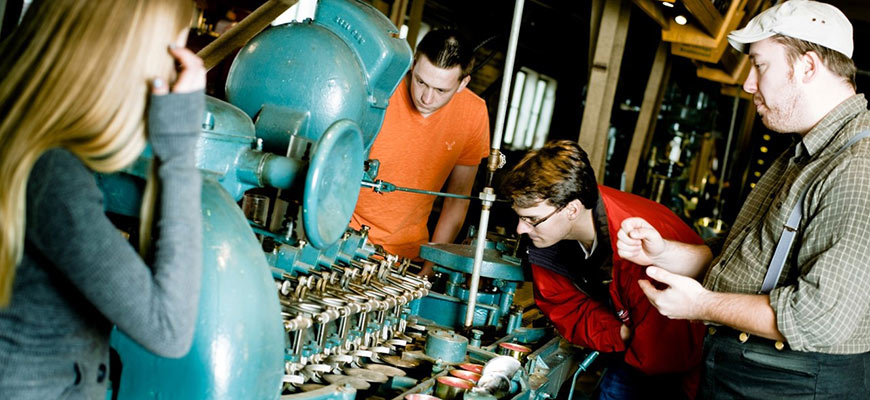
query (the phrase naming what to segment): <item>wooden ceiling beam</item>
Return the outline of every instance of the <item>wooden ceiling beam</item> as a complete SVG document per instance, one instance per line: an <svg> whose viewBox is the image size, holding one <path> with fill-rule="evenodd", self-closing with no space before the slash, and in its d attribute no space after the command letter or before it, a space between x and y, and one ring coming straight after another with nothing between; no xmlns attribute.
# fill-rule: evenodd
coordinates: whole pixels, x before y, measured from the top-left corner
<svg viewBox="0 0 870 400"><path fill-rule="evenodd" d="M749 57L744 54L739 54L733 65L729 68L722 65L713 65L701 63L698 67L696 72L698 77L721 83L728 85L741 85L745 80L748 75L750 66Z"/></svg>
<svg viewBox="0 0 870 400"><path fill-rule="evenodd" d="M730 31L737 28L744 16L743 8L747 0L734 0L731 4L727 13L715 35L711 36L695 24L679 25L671 22L671 29L662 31L662 39L673 43L671 48L672 54L710 63L718 63L723 53L728 46L727 36Z"/></svg>
<svg viewBox="0 0 870 400"><path fill-rule="evenodd" d="M633 0L631 1L646 14L664 30L669 29L669 24L667 19L662 12L659 5L658 6L659 2L652 0Z"/></svg>
<svg viewBox="0 0 870 400"><path fill-rule="evenodd" d="M719 31L723 21L723 17L722 16L710 0L683 0L683 4L688 11L692 14L703 29L707 33L712 36L715 37Z"/></svg>

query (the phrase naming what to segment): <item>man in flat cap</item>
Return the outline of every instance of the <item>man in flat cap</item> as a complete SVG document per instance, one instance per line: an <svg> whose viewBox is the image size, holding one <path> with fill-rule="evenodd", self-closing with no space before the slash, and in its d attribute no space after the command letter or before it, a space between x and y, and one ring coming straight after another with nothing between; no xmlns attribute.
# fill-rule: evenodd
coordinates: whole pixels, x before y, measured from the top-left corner
<svg viewBox="0 0 870 400"><path fill-rule="evenodd" d="M647 275L668 286L661 291L646 281L640 282L646 295L662 314L672 318L708 321L709 326L704 348L704 375L701 385L702 398L870 398L870 239L870 140L864 140L870 127L870 115L864 95L855 93L852 27L845 15L832 5L807 0L793 0L780 3L753 18L744 28L731 33L728 38L733 47L748 54L753 65L742 88L751 94L764 124L773 131L795 135L795 143L774 162L745 201L721 252L715 257L709 247L666 240L642 218L625 219L618 235L619 256L648 267Z"/></svg>

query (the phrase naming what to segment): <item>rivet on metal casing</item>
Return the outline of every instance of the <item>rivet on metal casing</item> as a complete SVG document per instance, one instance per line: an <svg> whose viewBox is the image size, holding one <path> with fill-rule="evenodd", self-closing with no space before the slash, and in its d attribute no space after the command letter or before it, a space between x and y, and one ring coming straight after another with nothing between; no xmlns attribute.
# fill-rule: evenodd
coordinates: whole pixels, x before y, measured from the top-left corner
<svg viewBox="0 0 870 400"><path fill-rule="evenodd" d="M202 129L205 130L210 131L214 129L215 123L215 119L214 115L210 112L206 112L204 119L202 123Z"/></svg>

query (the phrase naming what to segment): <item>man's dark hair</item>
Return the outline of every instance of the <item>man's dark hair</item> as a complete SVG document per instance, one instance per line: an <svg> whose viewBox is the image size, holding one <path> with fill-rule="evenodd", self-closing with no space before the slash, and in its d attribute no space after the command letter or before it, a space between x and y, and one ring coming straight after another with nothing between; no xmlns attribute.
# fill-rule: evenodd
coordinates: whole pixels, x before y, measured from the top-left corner
<svg viewBox="0 0 870 400"><path fill-rule="evenodd" d="M788 61L792 64L801 56L811 51L815 52L819 57L825 66L835 74L841 77L855 89L856 87L856 75L857 69L853 60L848 57L844 54L818 44L803 40L778 34L772 37L776 41L784 45L786 49L786 54Z"/></svg>
<svg viewBox="0 0 870 400"><path fill-rule="evenodd" d="M460 81L470 74L473 67L473 48L468 39L456 29L438 29L428 32L417 46L415 54L415 61L422 55L426 57L431 63L440 68L445 69L449 69L459 65L461 72Z"/></svg>
<svg viewBox="0 0 870 400"><path fill-rule="evenodd" d="M596 178L585 151L575 142L566 140L548 142L540 149L531 151L504 177L501 187L502 191L517 207L524 208L532 207L544 199L556 208L563 207L576 198L588 209L592 209L597 205L598 191Z"/></svg>

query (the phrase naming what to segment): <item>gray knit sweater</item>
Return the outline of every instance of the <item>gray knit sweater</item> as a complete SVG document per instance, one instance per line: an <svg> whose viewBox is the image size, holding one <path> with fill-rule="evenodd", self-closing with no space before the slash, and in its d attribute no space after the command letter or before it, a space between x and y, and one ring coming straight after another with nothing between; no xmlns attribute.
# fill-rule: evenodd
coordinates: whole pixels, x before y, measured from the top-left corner
<svg viewBox="0 0 870 400"><path fill-rule="evenodd" d="M149 267L103 213L102 196L92 172L77 157L65 150L57 149L46 152L34 166L28 181L25 254L17 269L10 307L0 310L0 399L102 399L106 397L110 332L113 324L150 351L166 357L181 357L189 350L194 332L201 279L201 177L195 166L194 152L204 105L204 94L200 91L195 93L153 96L149 116L150 139L158 166L159 196L156 205L159 219L153 230L156 238L154 262Z"/></svg>

